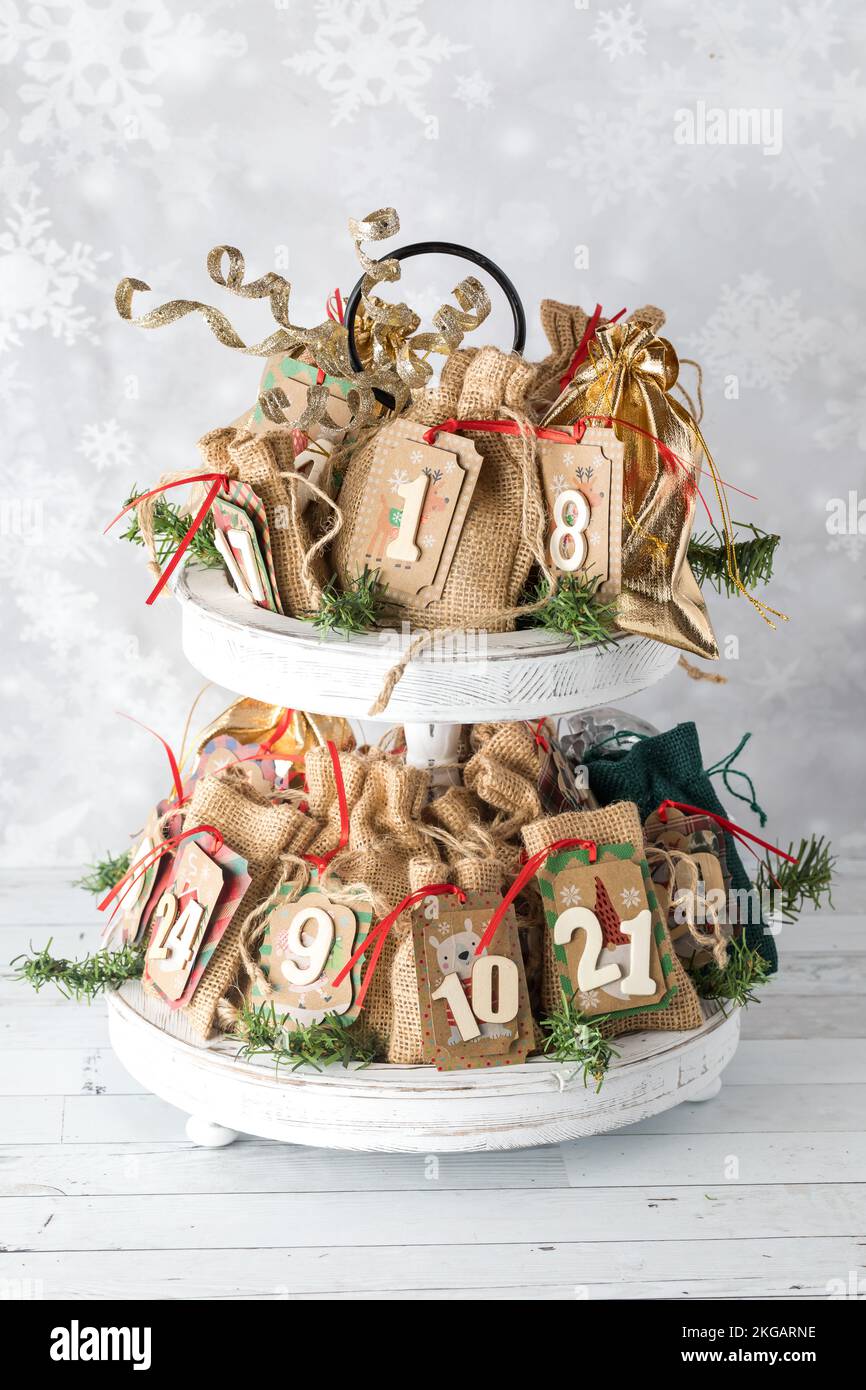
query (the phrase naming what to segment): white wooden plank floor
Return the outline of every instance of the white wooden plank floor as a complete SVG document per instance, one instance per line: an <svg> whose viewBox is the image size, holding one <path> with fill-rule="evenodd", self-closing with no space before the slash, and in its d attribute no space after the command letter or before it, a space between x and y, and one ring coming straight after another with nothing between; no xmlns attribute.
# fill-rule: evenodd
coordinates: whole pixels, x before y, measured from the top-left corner
<svg viewBox="0 0 866 1390"><path fill-rule="evenodd" d="M6 962L30 943L70 954L94 947L97 917L88 896L67 886L73 872L0 873L0 1243L0 1297L37 1293L49 1298L371 1299L826 1298L830 1281L866 1280L866 923L855 911L861 900L859 875L847 876L837 893L837 912L805 917L781 937L782 974L744 1021L744 1039L715 1101L680 1107L613 1135L521 1152L425 1157L342 1154L246 1139L225 1150L195 1150L184 1137L184 1115L141 1091L116 1062L108 1045L104 1005L79 1006L12 982Z"/></svg>

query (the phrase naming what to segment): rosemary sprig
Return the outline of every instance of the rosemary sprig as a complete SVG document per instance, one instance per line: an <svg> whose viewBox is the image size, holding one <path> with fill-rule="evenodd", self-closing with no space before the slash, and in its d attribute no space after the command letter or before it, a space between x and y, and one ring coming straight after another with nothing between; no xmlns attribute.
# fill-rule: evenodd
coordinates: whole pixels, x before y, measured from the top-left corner
<svg viewBox="0 0 866 1390"><path fill-rule="evenodd" d="M386 585L380 580L378 570L374 571L365 566L363 571L346 590L339 589L335 578L330 579L324 590L319 610L312 619L314 627L324 635L335 631L347 634L368 632L376 626L382 615L385 604Z"/></svg>
<svg viewBox="0 0 866 1390"><path fill-rule="evenodd" d="M277 1067L288 1064L294 1069L306 1064L320 1071L325 1066L341 1063L346 1068L354 1061L366 1066L375 1060L375 1048L352 1036L351 1030L332 1018L290 1031L285 1028L272 1003L251 1006L244 1002L235 1030L243 1042L237 1056L244 1059L265 1055L272 1057Z"/></svg>
<svg viewBox="0 0 866 1390"><path fill-rule="evenodd" d="M586 1016L574 1006L573 1000L563 994L561 1005L540 1023L541 1030L547 1034L543 1046L544 1052L558 1062L576 1062L582 1067L584 1086L593 1078L596 1094L601 1090L606 1072L612 1059L620 1055L609 1040L602 1035L601 1025L609 1020L610 1015Z"/></svg>
<svg viewBox="0 0 866 1390"><path fill-rule="evenodd" d="M768 964L757 948L748 947L744 935L729 941L727 964L722 968L714 961L704 966L689 969L689 973L700 997L734 1004L742 1008L759 1001L755 990L767 983L770 977Z"/></svg>
<svg viewBox="0 0 866 1390"><path fill-rule="evenodd" d="M796 853L792 842L787 851L798 861L794 863L767 854L759 867L755 882L756 889L760 892L774 895L773 902L781 898L778 915L783 922L792 923L796 921L807 901L819 909L824 902L832 908L832 877L835 861L830 844L825 838L812 836L807 840L802 838Z"/></svg>
<svg viewBox="0 0 866 1390"><path fill-rule="evenodd" d="M81 888L96 895L107 892L116 885L127 871L130 865L132 851L129 849L116 856L107 851L105 859L88 866L88 872L79 879L74 881L73 886Z"/></svg>
<svg viewBox="0 0 866 1390"><path fill-rule="evenodd" d="M80 960L53 957L50 952L52 942L50 938L43 950L20 955L9 963L15 970L14 979L27 981L37 993L45 985L51 983L66 997L79 1001L85 998L89 1004L95 996L107 990L114 990L127 980L141 978L144 962L144 947L127 945L116 951L104 948Z"/></svg>
<svg viewBox="0 0 866 1390"><path fill-rule="evenodd" d="M767 583L772 576L775 554L781 538L778 534L765 532L753 524L737 522L733 524L750 532L750 538L734 537L734 549L741 580L746 589L753 590L757 585ZM713 526L710 531L692 537L688 547L688 560L699 586L707 581L720 593L724 590L729 596L736 592L734 581L728 570L723 535Z"/></svg>
<svg viewBox="0 0 866 1390"><path fill-rule="evenodd" d="M562 575L555 593L549 597L549 585L545 579L540 579L529 597L529 602L539 602L546 599L544 606L531 616L532 625L570 636L578 647L590 644L608 644L612 638L614 603L603 603L598 596L599 581L595 579L582 579L576 575Z"/></svg>
<svg viewBox="0 0 866 1390"><path fill-rule="evenodd" d="M162 569L189 530L190 519L164 497L158 497L155 502L153 514L153 526L157 561ZM204 566L215 567L222 565L223 561L215 545L213 516L209 513L193 537L187 553ZM128 528L121 538L141 546L145 544L141 531L137 511L132 511ZM129 506L140 494L134 489L124 505Z"/></svg>

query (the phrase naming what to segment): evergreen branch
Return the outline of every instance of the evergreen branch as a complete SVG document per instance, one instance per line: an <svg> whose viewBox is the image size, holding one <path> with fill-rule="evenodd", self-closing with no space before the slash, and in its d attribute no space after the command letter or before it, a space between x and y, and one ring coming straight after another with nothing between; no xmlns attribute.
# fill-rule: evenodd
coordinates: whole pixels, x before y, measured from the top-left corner
<svg viewBox="0 0 866 1390"><path fill-rule="evenodd" d="M591 644L609 644L612 638L615 603L599 601L598 593L599 581L595 579L584 579L572 574L563 574L552 597L548 582L542 578L537 582L535 589L529 596L529 602L547 601L536 613L529 615L530 624L571 637L578 647Z"/></svg>
<svg viewBox="0 0 866 1390"><path fill-rule="evenodd" d="M100 895L108 891L116 885L127 871L131 863L132 850L130 849L116 856L107 851L105 859L88 866L88 872L79 879L73 882L73 886L81 888L96 895Z"/></svg>
<svg viewBox="0 0 866 1390"><path fill-rule="evenodd" d="M152 519L157 561L162 570L188 532L191 518L182 513L179 508L160 495L155 501ZM212 513L208 513L193 537L187 553L203 565L211 568L220 566L224 563L214 541L214 525ZM120 538L141 546L145 545L137 510L131 513L129 526ZM140 496L135 488L124 505L128 506Z"/></svg>
<svg viewBox="0 0 866 1390"><path fill-rule="evenodd" d="M352 1036L351 1029L331 1018L289 1031L276 1014L274 1004L265 1002L258 1006L251 1006L244 1001L235 1030L243 1042L237 1057L244 1059L265 1055L273 1058L277 1067L288 1064L294 1069L306 1064L320 1071L325 1066L341 1063L346 1068L354 1061L366 1066L375 1060L375 1050L372 1045L364 1044Z"/></svg>
<svg viewBox="0 0 866 1390"><path fill-rule="evenodd" d="M744 1009L754 1002L760 1002L755 991L767 983L770 977L769 966L759 950L748 946L744 934L728 942L728 962L723 968L714 961L702 967L686 967L700 998L731 1003Z"/></svg>
<svg viewBox="0 0 866 1390"><path fill-rule="evenodd" d="M45 984L52 983L66 997L79 1001L85 998L89 1004L98 993L116 989L127 980L141 978L144 965L144 946L126 945L117 952L104 948L80 960L71 960L53 957L50 952L51 939L42 951L19 955L9 963L15 970L14 979L27 981L37 993Z"/></svg>
<svg viewBox="0 0 866 1390"><path fill-rule="evenodd" d="M313 625L323 636L336 631L348 635L354 633L365 633L376 627L382 615L385 605L386 585L380 580L378 570L372 571L365 565L363 572L352 581L350 587L344 590L339 587L335 578L330 579L323 592L319 610L312 619Z"/></svg>
<svg viewBox="0 0 866 1390"><path fill-rule="evenodd" d="M733 524L751 532L751 538L734 538L734 549L740 578L745 588L751 590L769 581L772 576L776 550L782 538L777 534L765 532L753 524L735 522ZM713 526L710 531L691 538L688 548L688 560L698 585L708 581L720 594L723 590L730 596L737 591L732 575L728 573L724 536Z"/></svg>
<svg viewBox="0 0 866 1390"><path fill-rule="evenodd" d="M770 894L773 902L781 893L781 901L778 916L787 923L795 923L807 902L819 909L824 902L832 908L832 879L835 857L831 853L831 844L822 837L811 836L808 840L802 839L795 855L793 842L788 847L788 852L797 859L796 864L767 853L759 867L755 882L758 892Z"/></svg>
<svg viewBox="0 0 866 1390"><path fill-rule="evenodd" d="M601 1090L605 1075L612 1059L620 1055L609 1040L602 1035L601 1025L609 1021L611 1015L586 1016L574 1006L573 1000L563 994L561 1005L539 1024L546 1036L542 1050L558 1062L577 1062L582 1068L584 1085L587 1086L590 1076L594 1081L596 1094Z"/></svg>

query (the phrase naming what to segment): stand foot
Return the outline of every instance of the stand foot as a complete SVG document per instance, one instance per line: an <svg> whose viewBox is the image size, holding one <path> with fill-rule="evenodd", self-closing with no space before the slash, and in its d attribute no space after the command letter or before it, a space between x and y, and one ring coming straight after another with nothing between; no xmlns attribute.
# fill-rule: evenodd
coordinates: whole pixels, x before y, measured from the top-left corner
<svg viewBox="0 0 866 1390"><path fill-rule="evenodd" d="M720 1093L722 1085L721 1077L715 1077L706 1087L690 1096L689 1100L693 1102L704 1102L712 1099Z"/></svg>
<svg viewBox="0 0 866 1390"><path fill-rule="evenodd" d="M197 1146L210 1147L224 1147L234 1142L238 1136L236 1131L193 1115L189 1117L186 1123L186 1134L188 1139Z"/></svg>

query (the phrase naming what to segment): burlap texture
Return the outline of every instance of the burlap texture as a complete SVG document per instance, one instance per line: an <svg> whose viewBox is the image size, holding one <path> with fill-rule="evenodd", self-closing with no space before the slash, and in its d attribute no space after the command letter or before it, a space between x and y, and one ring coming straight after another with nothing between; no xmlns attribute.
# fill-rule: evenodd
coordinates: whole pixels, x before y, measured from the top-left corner
<svg viewBox="0 0 866 1390"><path fill-rule="evenodd" d="M555 817L543 818L525 827L522 833L527 852L531 856L558 839L581 838L601 844L627 842L634 845L639 858L642 854L643 838L642 825L637 808L633 803L621 801L599 809L582 812L569 811ZM697 994L670 941L666 922L656 907L652 921L661 925L664 939L660 951L669 953L673 963L673 982L677 989L670 1003L664 1008L651 1009L619 1019L615 1017L602 1028L607 1037L642 1030L687 1030L699 1027L704 1020ZM560 1005L561 999L551 933L546 930L544 940L544 955L541 996L543 1014L548 1015Z"/></svg>
<svg viewBox="0 0 866 1390"><path fill-rule="evenodd" d="M421 813L429 788L429 773L420 769L410 768L394 757L374 750L367 755L351 752L339 755L349 814L349 843L330 863L321 883L326 888L331 874L343 885L364 885L374 908L374 921L396 907L409 891L409 864L414 856L429 852L429 841L420 826ZM403 914L388 934L360 1015L352 1030L361 1036L373 1038L389 1062L408 1061L400 1036L394 1039L393 978L395 965L405 971L405 962L399 954L408 930L411 951L411 922L408 914ZM310 814L325 825L312 845L312 852L325 855L339 843L340 817L333 765L327 749L316 749L307 755L306 768Z"/></svg>
<svg viewBox="0 0 866 1390"><path fill-rule="evenodd" d="M289 804L273 805L257 797L242 777L227 777L223 774L204 777L196 783L185 820L186 826L211 825L222 834L225 843L248 861L251 882L228 927L218 943L186 1010L194 1030L206 1038L213 1032L218 1004L234 987L243 988L240 943L241 929L250 912L272 892L279 875L278 856L283 853L303 854L320 828L314 820Z"/></svg>
<svg viewBox="0 0 866 1390"><path fill-rule="evenodd" d="M508 841L514 838L523 826L541 815L542 811L538 788L539 766L539 748L532 731L523 720L500 723L482 723L474 725L471 734L472 755L464 769L464 785L495 812L490 830L500 841Z"/></svg>
<svg viewBox="0 0 866 1390"><path fill-rule="evenodd" d="M525 534L530 527L524 490L529 488L530 508L544 511L534 460L534 441L514 436L472 432L472 438L483 460L461 535L441 597L425 607L400 606L400 614L418 628L482 628L493 631L511 630L515 621L507 612L515 605L529 575L534 554ZM406 417L432 427L450 419L506 419L503 409L527 416L535 369L518 356L503 353L494 347L457 351L446 360L439 388L415 393ZM349 558L361 501L366 489L374 445L362 445L349 459L338 500L344 522L333 546L334 568L343 586L353 579Z"/></svg>
<svg viewBox="0 0 866 1390"><path fill-rule="evenodd" d="M307 514L302 512L300 487L281 478L280 473L295 473L291 440L280 435L254 436L230 428L211 431L200 440L199 448L209 470L227 472L229 476L248 483L261 499L267 516L275 576L284 614L305 619L318 610L328 576L322 554L313 555L307 576L303 571L303 560L314 541Z"/></svg>

